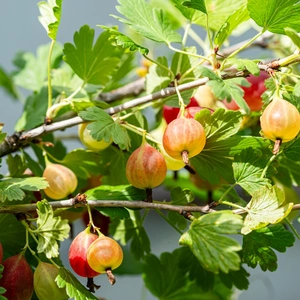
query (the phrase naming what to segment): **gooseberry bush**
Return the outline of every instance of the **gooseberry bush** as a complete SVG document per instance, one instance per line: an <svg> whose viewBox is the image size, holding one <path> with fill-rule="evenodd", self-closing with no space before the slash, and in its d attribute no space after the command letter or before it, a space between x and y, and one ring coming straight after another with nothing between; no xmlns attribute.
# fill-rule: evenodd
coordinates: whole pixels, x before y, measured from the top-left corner
<svg viewBox="0 0 300 300"><path fill-rule="evenodd" d="M158 299L234 299L236 290L248 290L251 267L273 272L278 268L276 251L283 252L294 244L299 235L294 225L298 221L300 173L300 67L300 5L297 0L286 1L226 0L119 0L115 12L107 11L114 26L104 24L82 25L68 41L57 41L57 35L64 12L62 0L38 2L39 19L49 38L49 44L38 46L37 55L19 52L15 60L15 71L11 74L0 68L0 83L7 93L7 98L20 98L22 88L29 91L21 117L15 120L15 132L5 132L5 124L1 124L0 143L1 163L7 165L8 173L2 174L0 180L0 299L53 299L97 299L101 294L100 282L107 279L117 290L119 273L140 275L149 291ZM158 255L152 252L145 221L152 210L178 233L178 248ZM66 146L69 127L76 127L76 138L81 146L73 150ZM70 267L63 264L60 245L69 238L73 239L68 254ZM84 218L85 229L75 237L71 230L73 221ZM163 189L170 196L165 199L158 198ZM245 32L250 38L244 41Z"/></svg>

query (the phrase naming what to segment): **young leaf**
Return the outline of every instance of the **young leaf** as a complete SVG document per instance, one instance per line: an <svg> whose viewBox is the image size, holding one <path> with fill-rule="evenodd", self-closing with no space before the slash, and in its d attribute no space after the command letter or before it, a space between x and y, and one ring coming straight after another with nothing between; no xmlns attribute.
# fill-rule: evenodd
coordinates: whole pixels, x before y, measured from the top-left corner
<svg viewBox="0 0 300 300"><path fill-rule="evenodd" d="M62 4L62 0L48 0L48 2L44 1L39 2L38 4L39 10L41 14L38 18L42 25L45 29L48 35L52 40L56 40L56 37L58 29L60 23Z"/></svg>
<svg viewBox="0 0 300 300"><path fill-rule="evenodd" d="M115 41L117 45L123 47L121 48L127 49L134 52L136 51L140 51L138 52L143 55L147 55L149 53L149 49L144 47L137 44L129 37L122 33L118 31L118 27L117 26L113 27L109 27L101 25L97 25L100 27L105 30L106 30L110 33L111 37L111 40L115 40Z"/></svg>
<svg viewBox="0 0 300 300"><path fill-rule="evenodd" d="M44 178L36 177L30 177L26 178L13 178L0 181L0 202L17 200L18 201L22 200L25 196L25 194L23 190L32 191L37 191L41 189L45 189L48 185L48 183Z"/></svg>
<svg viewBox="0 0 300 300"><path fill-rule="evenodd" d="M98 298L96 297L84 287L72 273L68 270L62 267L59 268L59 273L56 278L55 280L59 288L65 288L68 296L72 299L77 300L97 300Z"/></svg>
<svg viewBox="0 0 300 300"><path fill-rule="evenodd" d="M115 71L120 61L120 50L113 46L110 40L110 34L108 31L104 31L98 38L93 46L94 36L94 29L90 29L88 25L83 25L79 31L74 34L74 45L70 43L66 43L64 46L63 53L65 54L64 59L71 67L78 76L86 83L104 85L110 80L111 76Z"/></svg>
<svg viewBox="0 0 300 300"><path fill-rule="evenodd" d="M182 1L182 5L198 10L204 13L205 14L207 14L206 6L205 5L205 1L203 0L188 0L183 2Z"/></svg>
<svg viewBox="0 0 300 300"><path fill-rule="evenodd" d="M91 136L98 141L103 140L109 142L112 138L114 143L115 143L123 150L128 150L130 147L130 139L126 130L125 130L117 123L105 112L101 109L97 107L90 107L85 111L79 113L80 117L88 121L95 121L87 126L87 128L90 132Z"/></svg>
<svg viewBox="0 0 300 300"><path fill-rule="evenodd" d="M248 20L249 18L249 13L247 9L246 3L245 3L227 18L226 22L222 26L217 33L214 41L216 45L220 48L221 46L230 35L234 29L235 29L242 23Z"/></svg>
<svg viewBox="0 0 300 300"><path fill-rule="evenodd" d="M260 150L251 148L246 148L239 155L235 157L235 160L232 165L236 184L238 184L251 195L257 190L261 188L266 187L270 188L271 186L270 180L266 178L261 178L261 175L265 167L269 160L269 157L263 156Z"/></svg>
<svg viewBox="0 0 300 300"><path fill-rule="evenodd" d="M157 42L163 42L169 45L173 42L176 43L181 43L181 36L176 32L172 30L172 26L167 17L166 13L162 10L160 8L152 7L149 3L144 0L133 0L129 1L125 0L117 0L121 6L116 6L117 10L127 18L125 19L112 15L120 21L130 26L134 30L143 36L149 39L153 40Z"/></svg>
<svg viewBox="0 0 300 300"><path fill-rule="evenodd" d="M37 224L37 228L31 231L38 236L37 253L44 253L48 259L59 256L58 241L62 241L69 236L70 227L67 219L62 220L60 216L54 217L52 208L46 200L42 200L37 203L37 211L38 215Z"/></svg>
<svg viewBox="0 0 300 300"><path fill-rule="evenodd" d="M290 0L286 1L278 0L268 0L264 1L254 0L248 0L248 9L251 17L257 24L263 28L263 32L267 30L271 32L281 34L285 34L285 28L288 27L293 29L297 32L300 32L300 21L299 17L300 11L300 5L298 0Z"/></svg>
<svg viewBox="0 0 300 300"><path fill-rule="evenodd" d="M242 71L247 70L252 74L256 76L257 76L260 74L260 70L256 62L253 61L248 59L243 59L231 58L227 60L228 64L230 64L234 65L237 69L237 70ZM247 81L244 81L244 86L250 87L248 86L252 85Z"/></svg>
<svg viewBox="0 0 300 300"><path fill-rule="evenodd" d="M227 273L231 270L240 270L240 258L237 252L241 250L241 247L237 241L222 235L223 234L231 234L238 233L242 226L242 217L229 211L224 211L220 212L217 212L206 215L194 220L191 224L189 230L180 237L179 244L189 246L191 250L205 269L216 274L220 271Z"/></svg>
<svg viewBox="0 0 300 300"><path fill-rule="evenodd" d="M267 226L269 224L274 224L279 222L285 218L291 211L294 203L285 203L285 197L284 192L276 186L270 187L272 188L264 187L257 190L253 193L251 201L248 204L246 208L248 213L244 220L244 225L241 231L245 235L249 233L254 230Z"/></svg>
<svg viewBox="0 0 300 300"><path fill-rule="evenodd" d="M91 174L95 175L99 175L100 174L99 170L100 156L98 153L92 151L81 149L73 149L75 150L69 152L64 158L61 162L61 163L69 168L75 173L77 177L85 179L89 178ZM80 162L80 164L77 163Z"/></svg>
<svg viewBox="0 0 300 300"><path fill-rule="evenodd" d="M269 270L270 271L275 271L277 268L277 257L273 249L274 249L280 252L285 252L287 247L293 246L295 239L293 233L288 231L280 224L276 224L253 231L245 236L243 238L243 261L250 267L255 268L259 264L263 271Z"/></svg>
<svg viewBox="0 0 300 300"><path fill-rule="evenodd" d="M140 211L135 210L135 211L130 210L130 219L119 220L114 218L110 224L110 232L115 240L119 240L122 245L125 245L131 240L130 250L137 261L143 258L143 257L151 252L151 247L149 238L144 228L140 214Z"/></svg>

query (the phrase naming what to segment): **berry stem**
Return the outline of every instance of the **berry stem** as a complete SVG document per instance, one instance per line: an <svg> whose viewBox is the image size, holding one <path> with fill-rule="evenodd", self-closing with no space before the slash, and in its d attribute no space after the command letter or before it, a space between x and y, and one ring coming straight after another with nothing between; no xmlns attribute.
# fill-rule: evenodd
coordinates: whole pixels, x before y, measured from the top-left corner
<svg viewBox="0 0 300 300"><path fill-rule="evenodd" d="M116 281L116 279L112 272L111 268L107 268L109 269L106 269L106 273L109 281L111 285L114 285Z"/></svg>
<svg viewBox="0 0 300 300"><path fill-rule="evenodd" d="M145 202L151 202L149 203L153 202L152 192L152 188L147 188L145 189L146 193L146 197Z"/></svg>
<svg viewBox="0 0 300 300"><path fill-rule="evenodd" d="M276 141L275 141L272 153L275 155L277 155L279 153L281 144L282 144L282 140L280 139L276 139Z"/></svg>
<svg viewBox="0 0 300 300"><path fill-rule="evenodd" d="M48 82L48 110L52 105L52 93L51 76L51 59L54 46L56 41L52 39L49 50L48 57L48 68L47 72Z"/></svg>
<svg viewBox="0 0 300 300"><path fill-rule="evenodd" d="M86 285L91 293L95 293L95 291L99 289L101 287L100 285L96 285L94 282L93 278L87 278L87 285Z"/></svg>
<svg viewBox="0 0 300 300"><path fill-rule="evenodd" d="M181 155L182 155L182 159L185 164L188 165L189 161L189 159L188 154L189 154L187 150L184 150Z"/></svg>

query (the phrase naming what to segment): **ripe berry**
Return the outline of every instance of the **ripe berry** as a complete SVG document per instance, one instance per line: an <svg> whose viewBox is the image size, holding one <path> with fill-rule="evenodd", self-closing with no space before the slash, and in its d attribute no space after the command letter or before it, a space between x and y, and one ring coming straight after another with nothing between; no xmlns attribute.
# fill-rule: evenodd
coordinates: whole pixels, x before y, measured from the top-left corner
<svg viewBox="0 0 300 300"><path fill-rule="evenodd" d="M163 146L165 150L172 158L177 159L182 159L185 164L187 164L190 158L195 156L200 153L203 149L206 142L206 138L204 130L202 126L199 122L194 119L190 118L181 117L174 120L169 124L166 129L163 136Z"/></svg>
<svg viewBox="0 0 300 300"><path fill-rule="evenodd" d="M115 279L111 272L113 270L120 266L123 260L123 252L121 247L116 241L109 237L102 235L100 235L90 246L87 253L87 260L90 267L97 272L102 273L106 272L109 278L111 284L115 284Z"/></svg>
<svg viewBox="0 0 300 300"><path fill-rule="evenodd" d="M3 261L2 266L3 264L4 268L2 275L3 276L0 280L0 286L6 289L6 291L3 295L8 299L15 300L30 300L32 296L34 288L33 285L33 273L28 263L25 258L23 252L14 256L10 257Z"/></svg>
<svg viewBox="0 0 300 300"><path fill-rule="evenodd" d="M141 146L134 151L130 156L127 162L126 169L126 176L129 182L134 186L141 189L150 189L155 187L161 184L164 180L167 172L167 168L165 160L163 156L160 152L150 145L144 140Z"/></svg>
<svg viewBox="0 0 300 300"><path fill-rule="evenodd" d="M80 276L88 278L92 278L99 275L99 272L94 271L89 265L87 261L87 255L88 249L93 242L98 238L98 235L94 234L90 232L90 227L88 226L85 230L79 233L72 242L70 246L68 255L70 264L75 273Z"/></svg>
<svg viewBox="0 0 300 300"><path fill-rule="evenodd" d="M108 143L104 140L98 141L92 138L92 137L90 134L90 130L87 129L87 127L89 123L83 123L78 126L78 134L81 141L88 149L95 151L100 151L105 149L112 144L112 140L111 139Z"/></svg>
<svg viewBox="0 0 300 300"><path fill-rule="evenodd" d="M56 200L61 199L66 197L70 194L76 189L78 181L76 175L68 168L60 164L56 164L48 163L44 171L43 176L48 182L50 186L43 190L47 196L51 198Z"/></svg>
<svg viewBox="0 0 300 300"><path fill-rule="evenodd" d="M40 262L34 272L34 289L37 296L39 300L47 300L51 299L60 300L66 300L69 298L64 288L59 288L55 280L59 272L59 268L51 264L44 262Z"/></svg>
<svg viewBox="0 0 300 300"><path fill-rule="evenodd" d="M279 141L279 147L281 142L284 143L293 140L298 134L300 130L300 113L294 105L287 101L279 97L275 97L269 105L264 110L260 119L261 123L261 128L264 136L269 139L273 141ZM278 152L278 149L274 148L273 152Z"/></svg>
<svg viewBox="0 0 300 300"><path fill-rule="evenodd" d="M199 106L204 108L215 109L218 107L218 103L217 100L218 100L213 93L211 87L207 85L203 85L198 87L193 97Z"/></svg>

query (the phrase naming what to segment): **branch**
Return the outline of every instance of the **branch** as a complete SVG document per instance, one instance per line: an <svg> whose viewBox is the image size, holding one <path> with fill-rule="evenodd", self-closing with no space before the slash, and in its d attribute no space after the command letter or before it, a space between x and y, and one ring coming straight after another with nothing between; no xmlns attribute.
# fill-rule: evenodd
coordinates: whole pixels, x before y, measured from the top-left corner
<svg viewBox="0 0 300 300"><path fill-rule="evenodd" d="M39 137L45 134L77 125L86 121L77 116L69 119L53 123L49 125L43 125L28 131L15 133L11 136L7 136L4 141L0 145L0 157L10 154L26 146L31 142L35 142ZM153 101L166 98L177 93L175 87L168 87L149 95L134 99L117 106L111 107L105 110L109 115L113 115L122 111ZM260 71L261 70L269 72L277 70L281 67L284 67L300 61L300 54L294 54L280 60L276 60L266 64L259 64ZM209 78L205 77L188 83L182 84L177 87L179 92L199 87L199 86L204 85L209 81ZM238 71L233 67L231 67L221 76L223 80L239 77L245 77L249 75L249 71Z"/></svg>
<svg viewBox="0 0 300 300"><path fill-rule="evenodd" d="M179 206L175 205L158 203L152 202L152 203L143 201L145 200L137 201L130 201L108 200L90 200L85 202L79 203L74 205L74 197L73 199L50 202L49 203L53 209L63 208L80 207L84 207L88 203L90 207L119 207L137 209L153 209L173 211L180 213L187 211L192 212L197 212L208 213L214 211L209 205L201 206ZM37 209L37 204L35 203L33 204L28 204L10 205L0 206L0 213L7 213L11 214L26 213L34 211Z"/></svg>

